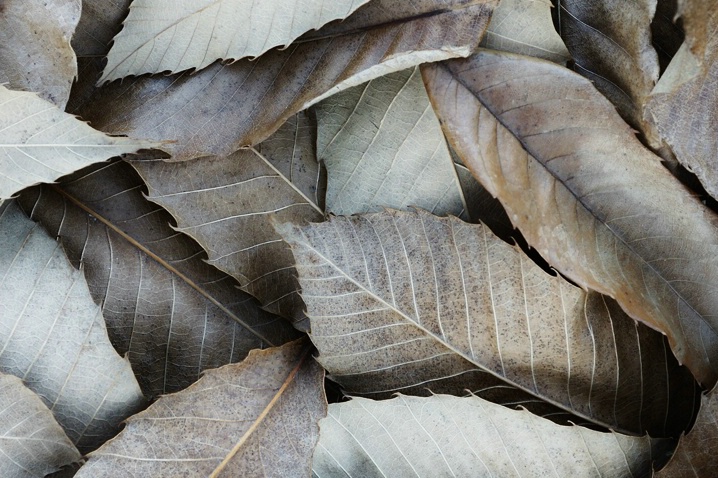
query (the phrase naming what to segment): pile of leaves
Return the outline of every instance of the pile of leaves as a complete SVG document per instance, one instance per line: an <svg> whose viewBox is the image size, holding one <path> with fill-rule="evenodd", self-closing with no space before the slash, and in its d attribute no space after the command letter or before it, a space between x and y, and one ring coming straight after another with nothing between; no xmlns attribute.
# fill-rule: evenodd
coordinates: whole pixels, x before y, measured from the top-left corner
<svg viewBox="0 0 718 478"><path fill-rule="evenodd" d="M711 391L718 380L718 133L718 1L689 0L450 0L220 1L118 0L5 0L0 5L0 235L0 477L249 476L709 476L717 463L718 403Z"/></svg>

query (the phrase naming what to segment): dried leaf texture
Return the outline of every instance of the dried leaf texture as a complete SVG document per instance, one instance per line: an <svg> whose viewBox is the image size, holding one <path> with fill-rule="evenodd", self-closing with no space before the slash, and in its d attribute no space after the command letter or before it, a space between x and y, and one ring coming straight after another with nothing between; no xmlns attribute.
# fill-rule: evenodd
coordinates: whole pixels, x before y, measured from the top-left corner
<svg viewBox="0 0 718 478"><path fill-rule="evenodd" d="M76 477L159 476L263 477L268 476L296 477L309 475L312 452L319 436L318 421L326 415L326 402L323 389L323 371L313 360L305 341L297 341L278 348L252 352L244 362L207 371L202 379L184 391L162 397L147 410L130 418L123 432L91 455L87 464L81 468Z"/></svg>
<svg viewBox="0 0 718 478"><path fill-rule="evenodd" d="M424 398L401 395L389 401L375 401L359 398L329 406L328 416L320 422L321 434L313 462L314 476L359 477L363 478L397 476L435 477L440 476L507 477L544 477L548 476L575 477L650 477L652 456L666 446L657 440L653 442L647 437L628 437L613 433L603 433L576 426L560 426L525 411L510 410L475 397L457 397L438 395Z"/></svg>
<svg viewBox="0 0 718 478"><path fill-rule="evenodd" d="M64 109L70 95L70 90L77 73L77 66L75 54L70 44L70 40L80 19L82 0L4 0L0 12L0 84L9 83L9 88L39 93L42 98Z"/></svg>
<svg viewBox="0 0 718 478"><path fill-rule="evenodd" d="M554 28L551 12L552 5L551 0L502 0L494 12L481 45L484 48L526 55L549 60L557 63L564 64L570 59L570 55L563 41Z"/></svg>
<svg viewBox="0 0 718 478"><path fill-rule="evenodd" d="M297 292L298 287L291 252L274 230L271 219L301 223L321 220L324 212L270 161L254 149L238 151L227 157L202 158L180 163L170 163L162 161L137 161L132 163L149 187L149 199L167 209L177 221L177 230L191 236L207 251L209 262L237 279L243 290L258 298L266 310L289 318L300 328L306 328L303 303ZM310 162L317 159L306 158Z"/></svg>
<svg viewBox="0 0 718 478"><path fill-rule="evenodd" d="M710 43L715 36L716 22L716 13L718 6L717 0L678 0L678 16L682 19L684 27L687 33L686 40L690 48L691 52L699 58L711 53L713 47Z"/></svg>
<svg viewBox="0 0 718 478"><path fill-rule="evenodd" d="M574 70L593 82L596 88L614 104L621 116L635 128L644 133L651 141L655 141L655 134L643 120L643 107L658 78L659 72L658 55L653 47L650 26L656 10L656 0L643 0L628 2L617 0L559 0L559 19L560 33L574 60Z"/></svg>
<svg viewBox="0 0 718 478"><path fill-rule="evenodd" d="M140 75L145 73L178 72L189 69L201 70L219 58L236 60L247 57L257 57L274 47L288 45L305 32L316 29L333 20L345 18L369 0L335 0L331 2L322 2L259 0L203 0L179 3L169 0L133 0L129 14L124 22L122 31L115 37L101 81L110 81L132 75Z"/></svg>
<svg viewBox="0 0 718 478"><path fill-rule="evenodd" d="M0 206L0 277L0 308L3 312L0 322L0 370L20 377L29 388L40 396L81 452L87 452L115 434L121 422L145 403L129 364L118 355L109 342L101 311L93 302L81 272L70 266L59 244L52 240L40 227L25 216L13 201Z"/></svg>
<svg viewBox="0 0 718 478"><path fill-rule="evenodd" d="M658 473L653 476L657 478L694 478L707 477L713 475L716 469L716 456L718 456L718 401L714 392L703 398L701 408L695 424L689 433L681 438L677 448L668 464Z"/></svg>
<svg viewBox="0 0 718 478"><path fill-rule="evenodd" d="M514 388L595 424L641 435L647 429L653 436L678 435L690 422L697 397L693 380L686 368L678 368L661 335L635 324L611 299L585 292L561 278L548 275L519 250L495 237L485 226L467 224L455 218L441 219L424 212L388 212L348 217L334 217L329 222L302 227L282 225L280 230L293 251L312 332L310 336L320 352L319 361L351 395L386 396L394 392L430 390L435 392L461 394L467 389L478 392L485 388Z"/></svg>
<svg viewBox="0 0 718 478"><path fill-rule="evenodd" d="M0 402L4 406L0 414L0 474L5 477L20 478L42 478L63 466L80 460L80 454L55 419L52 413L38 396L23 385L22 380L12 375L0 374Z"/></svg>
<svg viewBox="0 0 718 478"><path fill-rule="evenodd" d="M295 113L332 94L388 73L411 67L424 62L469 55L477 46L497 0L453 0L396 2L392 0L374 0L341 23L328 25L316 32L304 36L284 50L273 50L253 61L241 60L230 65L215 64L198 73L169 77L140 78L112 84L88 94L95 79L89 74L77 91L78 102L68 109L92 122L95 127L116 134L175 141L164 145L163 149L172 154L174 160L183 160L210 155L229 155L242 146L255 145L267 138Z"/></svg>
<svg viewBox="0 0 718 478"><path fill-rule="evenodd" d="M72 38L72 46L78 57L96 57L105 56L109 50L112 39L120 30L122 20L126 17L132 0L94 0L83 2L81 15L75 34Z"/></svg>
<svg viewBox="0 0 718 478"><path fill-rule="evenodd" d="M715 140L715 134L718 123L718 42L718 2L697 2L713 4L698 18L685 19L687 26L686 45L679 50L654 90L645 111L647 119L655 124L661 136L674 152L679 162L697 176L708 193L714 197L718 197L718 144ZM688 49L689 44L706 52L704 56L696 56ZM698 37L707 31L712 33L710 38L702 39Z"/></svg>
<svg viewBox="0 0 718 478"><path fill-rule="evenodd" d="M704 387L712 387L718 376L718 295L714 290L718 279L718 233L715 215L662 167L658 158L641 146L630 128L617 115L612 105L584 78L553 64L525 57L483 51L465 61L452 61L423 69L429 93L451 143L480 182L503 203L514 225L550 264L577 283L616 298L627 314L665 333L678 360L688 366Z"/></svg>
<svg viewBox="0 0 718 478"><path fill-rule="evenodd" d="M0 169L0 199L8 198L22 189L41 182L52 182L62 176L73 172L95 162L104 161L114 156L135 152L140 149L151 148L158 144L126 138L110 137L43 100L31 93L10 90L0 85Z"/></svg>
<svg viewBox="0 0 718 478"><path fill-rule="evenodd" d="M315 106L318 128L317 143L318 157L326 166L328 174L327 212L342 215L377 211L384 207L404 209L410 206L420 207L438 215L466 215L466 200L449 149L425 91L419 70L415 68L387 75L329 97Z"/></svg>
<svg viewBox="0 0 718 478"><path fill-rule="evenodd" d="M86 169L60 183L58 187L45 186L23 193L19 201L25 211L34 219L41 222L51 235L59 238L73 265L82 267L94 299L103 309L110 339L120 355L127 354L144 393L150 397L183 389L198 379L203 370L242 360L251 349L281 344L298 336L288 324L280 318L262 311L252 298L238 290L234 280L204 262L205 255L201 247L185 235L179 234L170 227L171 215L143 197L144 183L127 163L118 161Z"/></svg>

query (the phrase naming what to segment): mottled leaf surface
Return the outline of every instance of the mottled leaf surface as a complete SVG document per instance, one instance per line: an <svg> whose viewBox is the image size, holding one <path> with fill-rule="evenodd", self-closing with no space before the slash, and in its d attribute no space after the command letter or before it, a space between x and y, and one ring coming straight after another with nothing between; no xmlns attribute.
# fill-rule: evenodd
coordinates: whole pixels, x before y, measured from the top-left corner
<svg viewBox="0 0 718 478"><path fill-rule="evenodd" d="M28 219L14 202L6 202L0 208L0 286L0 365L2 372L19 376L27 386L41 397L72 441L82 453L93 449L116 433L121 422L145 403L129 364L116 353L109 341L100 308L94 304L82 273L71 266L62 250L61 245L48 236L39 225Z"/></svg>
<svg viewBox="0 0 718 478"><path fill-rule="evenodd" d="M153 147L158 144L126 138L111 137L92 128L72 115L65 113L52 104L32 93L9 90L0 84L0 199L8 198L22 189L40 182L52 182L62 176L73 172L95 162L104 161L114 156L135 152L140 149Z"/></svg>
<svg viewBox="0 0 718 478"><path fill-rule="evenodd" d="M718 218L660 164L660 160L641 145L628 125L622 121L611 104L585 78L551 63L526 57L483 51L464 61L451 61L423 69L428 90L451 143L480 182L503 203L514 225L550 264L578 284L614 297L629 315L665 333L678 360L687 365L704 386L711 387L718 377L718 295L715 290L718 279Z"/></svg>
<svg viewBox="0 0 718 478"><path fill-rule="evenodd" d="M488 388L514 388L599 426L641 434L648 429L653 436L680 433L692 418L697 395L693 379L685 368L678 368L661 335L635 324L613 301L593 292L587 293L560 278L546 273L515 247L495 237L485 226L465 223L456 218L438 218L425 212L386 211L382 213L332 218L327 222L303 227L284 225L279 228L295 255L303 297L311 324L311 337L320 352L318 360L347 393L382 397L398 392L430 390L443 393L462 394L467 389L479 392Z"/></svg>
<svg viewBox="0 0 718 478"><path fill-rule="evenodd" d="M421 398L401 395L389 401L375 401L359 398L329 406L328 416L320 422L321 436L313 460L314 476L357 477L417 476L532 477L560 476L565 477L650 477L652 456L665 447L663 443L644 437L628 437L613 433L603 433L576 426L560 426L522 410L510 410L477 397L458 397L439 395Z"/></svg>
<svg viewBox="0 0 718 478"><path fill-rule="evenodd" d="M570 59L570 55L563 41L554 28L551 13L552 5L550 0L502 0L494 12L481 45L485 48L532 56L564 64Z"/></svg>
<svg viewBox="0 0 718 478"><path fill-rule="evenodd" d="M438 215L466 215L466 200L450 153L440 126L429 101L418 68L414 68L387 75L329 97L314 107L317 118L317 148L319 160L326 165L328 175L327 212L342 215L377 211L384 207L404 209L410 206L420 207Z"/></svg>
<svg viewBox="0 0 718 478"><path fill-rule="evenodd" d="M19 202L32 218L42 223L51 235L59 238L72 263L83 270L95 302L101 305L111 341L119 353L128 357L144 393L151 397L180 390L199 379L201 371L243 359L251 349L278 345L297 336L287 321L263 311L252 298L238 290L234 280L206 263L203 249L188 237L173 230L170 225L172 218L167 212L143 198L144 183L127 163L117 161L109 164L96 165L62 181L57 187L46 186L22 193Z"/></svg>
<svg viewBox="0 0 718 478"><path fill-rule="evenodd" d="M80 469L76 477L158 476L247 477L282 476L308 476L310 468L312 452L319 436L318 421L326 415L326 401L323 388L323 371L311 357L311 348L304 339L280 347L252 352L244 362L207 371L201 379L184 391L162 397L145 411L130 418L123 432L91 455L87 464Z"/></svg>
<svg viewBox="0 0 718 478"><path fill-rule="evenodd" d="M0 84L8 83L8 88L38 93L44 99L63 110L68 100L72 84L77 74L77 65L75 53L69 44L79 20L82 4L82 0L3 0L0 12Z"/></svg>
<svg viewBox="0 0 718 478"><path fill-rule="evenodd" d="M211 155L229 155L242 146L257 144L271 135L291 116L323 98L351 86L355 86L390 72L408 68L424 62L469 55L477 46L497 0L416 0L408 2L396 2L392 0L374 0L342 22L330 24L319 30L305 35L284 50L273 50L253 61L241 60L229 65L217 63L195 74L132 79L93 90L94 75L86 75L76 93L77 103L71 102L69 109L106 132L172 142L162 146L176 161Z"/></svg>
<svg viewBox="0 0 718 478"><path fill-rule="evenodd" d="M122 31L113 39L113 43L101 82L147 73L177 72L189 69L201 70L219 58L236 60L247 57L257 57L274 47L287 45L309 30L316 29L333 20L345 18L369 0L334 0L330 2L265 0L197 0L190 2L176 2L172 0L133 0L129 14L124 22Z"/></svg>
<svg viewBox="0 0 718 478"><path fill-rule="evenodd" d="M643 124L643 107L658 78L659 72L658 56L653 46L650 26L656 9L656 0L640 0L629 2L618 0L559 0L559 24L561 36L573 58L575 71L589 79L616 107L621 116L635 128L643 132L651 140L655 139L649 124Z"/></svg>
<svg viewBox="0 0 718 478"><path fill-rule="evenodd" d="M0 412L0 476L16 478L42 478L63 466L80 460L80 454L55 419L52 413L38 396L27 388L20 379L14 376L0 373L0 402L3 406Z"/></svg>

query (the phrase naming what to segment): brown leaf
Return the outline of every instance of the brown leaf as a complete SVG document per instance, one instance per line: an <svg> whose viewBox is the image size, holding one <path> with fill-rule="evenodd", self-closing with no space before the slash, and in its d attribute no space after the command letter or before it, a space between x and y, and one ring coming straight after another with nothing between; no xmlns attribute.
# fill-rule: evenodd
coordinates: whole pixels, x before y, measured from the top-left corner
<svg viewBox="0 0 718 478"><path fill-rule="evenodd" d="M655 134L643 120L643 107L658 78L659 72L658 56L652 45L650 25L656 9L656 0L643 0L628 2L621 0L559 0L560 33L574 60L574 70L592 81L596 88L614 104L623 118L635 128L645 133L649 140L655 141Z"/></svg>
<svg viewBox="0 0 718 478"><path fill-rule="evenodd" d="M700 411L693 427L686 436L681 437L677 448L668 464L660 472L653 474L657 478L697 478L713 476L718 464L718 397L715 392L703 397Z"/></svg>
<svg viewBox="0 0 718 478"><path fill-rule="evenodd" d="M379 76L424 62L470 54L476 47L497 0L416 0L409 2L396 2L392 0L375 0L342 22L330 24L304 36L284 50L273 50L253 61L242 60L227 66L217 63L194 75L142 78L111 84L88 95L87 90L96 79L89 74L73 94L80 100L68 109L92 122L94 126L108 132L174 141L164 147L177 161L210 155L229 155L242 146L257 144L268 137L292 115L331 94Z"/></svg>
<svg viewBox="0 0 718 478"><path fill-rule="evenodd" d="M177 221L177 230L192 236L208 253L209 263L238 279L243 290L258 298L265 309L291 319L300 328L306 328L303 304L299 295L291 253L272 227L271 218L299 223L322 220L324 211L268 159L253 149L244 149L226 157L206 157L178 163L159 161L136 161L132 163L149 187L149 199L167 209ZM316 159L306 156L304 161L316 163Z"/></svg>
<svg viewBox="0 0 718 478"><path fill-rule="evenodd" d="M714 53L714 48L710 43L715 39L715 32L716 12L718 12L718 1L714 0L678 0L678 16L682 18L684 28L687 33L686 40L693 54L700 58Z"/></svg>
<svg viewBox="0 0 718 478"><path fill-rule="evenodd" d="M144 399L127 360L119 356L110 344L100 308L93 302L82 273L72 267L62 251L62 247L22 213L13 200L0 205L0 284L0 370L21 377L28 387L40 396L72 441L83 453L94 449L117 432L121 422L144 405Z"/></svg>
<svg viewBox="0 0 718 478"><path fill-rule="evenodd" d="M72 39L72 46L78 57L100 57L105 55L109 50L112 39L121 29L121 22L126 16L132 0L84 0L82 7L82 13L74 35ZM80 78L84 77L81 72Z"/></svg>
<svg viewBox="0 0 718 478"><path fill-rule="evenodd" d="M3 0L0 10L0 84L8 83L10 88L39 93L41 97L64 109L70 95L70 90L77 73L77 67L75 54L69 43L80 18L81 0Z"/></svg>
<svg viewBox="0 0 718 478"><path fill-rule="evenodd" d="M499 240L484 226L467 224L456 218L438 218L425 212L386 211L382 213L330 218L328 222L303 227L284 225L278 228L293 250L312 331L310 336L320 352L319 361L348 394L384 398L396 392L462 394L466 389L497 398L494 388L514 389L505 393L510 401L546 402L589 423L638 435L647 430L653 436L678 435L690 422L698 395L689 370L677 366L661 335L635 323L613 301L594 292L587 293L559 277L548 275L516 247ZM523 405L536 411L534 402Z"/></svg>
<svg viewBox="0 0 718 478"><path fill-rule="evenodd" d="M659 159L642 146L608 101L585 79L557 65L526 57L482 51L469 59L428 66L423 70L430 95L450 141L472 172L488 190L502 201L513 223L549 263L575 282L616 298L629 315L665 333L678 360L687 365L703 385L710 388L718 378L718 296L714 289L718 281L718 219L661 165Z"/></svg>
<svg viewBox="0 0 718 478"><path fill-rule="evenodd" d="M693 18L687 24L686 44L678 51L665 73L655 88L645 109L646 118L655 124L660 135L670 147L680 163L697 176L708 193L714 197L718 197L718 143L714 140L718 123L718 38L714 34L707 42L705 48L697 46L703 44L703 40L698 37L706 29L713 31L718 28L718 3L716 3L712 15L702 15L701 19ZM705 50L705 56L695 56L687 46L693 44L696 48Z"/></svg>
<svg viewBox="0 0 718 478"><path fill-rule="evenodd" d="M209 371L197 382L184 391L162 397L147 410L128 419L125 430L91 455L87 464L81 468L76 477L155 476L159 477L188 476L232 477L287 476L309 476L312 452L319 436L318 421L326 415L326 401L323 388L323 371L311 357L311 348L303 339L280 347L252 352L244 362Z"/></svg>
<svg viewBox="0 0 718 478"><path fill-rule="evenodd" d="M237 290L235 281L204 262L202 248L189 238L174 231L169 224L172 219L169 214L143 197L144 184L134 170L123 161L87 168L56 186L45 186L23 193L20 202L33 219L40 221L53 236L58 236L75 267L81 264L95 301L102 305L111 341L120 354L127 354L144 392L150 396L177 391L196 381L202 370L242 360L251 349L279 344L296 337L292 328L281 319L261 310L253 299Z"/></svg>
<svg viewBox="0 0 718 478"><path fill-rule="evenodd" d="M21 380L15 376L0 373L0 403L4 404L0 416L0 475L4 477L23 478L41 478L63 466L80 460L80 454L55 420L52 413L37 395L24 386Z"/></svg>

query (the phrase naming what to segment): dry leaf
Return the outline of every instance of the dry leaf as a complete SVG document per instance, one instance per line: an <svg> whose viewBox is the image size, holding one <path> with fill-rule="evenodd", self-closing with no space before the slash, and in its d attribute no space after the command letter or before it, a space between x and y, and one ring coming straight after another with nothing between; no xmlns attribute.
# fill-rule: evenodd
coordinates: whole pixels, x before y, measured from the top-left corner
<svg viewBox="0 0 718 478"><path fill-rule="evenodd" d="M82 0L3 0L0 10L0 84L9 83L9 88L37 93L44 99L55 104L59 109L64 109L70 95L70 90L77 73L76 55L70 45L70 40L80 19ZM4 103L9 99L0 97L0 103Z"/></svg>
<svg viewBox="0 0 718 478"><path fill-rule="evenodd" d="M705 387L711 387L718 378L718 295L713 292L718 279L718 219L661 165L659 158L644 148L608 102L588 80L554 64L526 57L483 51L466 60L452 60L439 65L428 65L423 71L432 100L451 143L480 182L503 203L514 225L550 264L578 284L616 298L629 315L665 333L678 360L685 364Z"/></svg>
<svg viewBox="0 0 718 478"><path fill-rule="evenodd" d="M411 67L423 62L468 55L475 49L497 0L451 0L399 2L391 0L374 0L341 23L328 25L316 32L307 34L284 50L274 50L253 61L241 60L230 65L215 64L198 73L169 77L140 78L112 84L88 94L95 77L85 74L84 82L73 93L79 100L67 109L78 114L98 128L113 133L175 142L162 146L177 161L210 155L229 155L242 146L255 145L267 138L295 113L332 94L388 73Z"/></svg>
<svg viewBox="0 0 718 478"><path fill-rule="evenodd" d="M383 206L404 209L410 206L420 207L438 215L466 215L466 201L455 167L440 126L425 91L419 70L415 68L390 74L332 96L315 106L318 127L317 142L318 157L326 166L328 174L327 212L339 215L346 215L380 210Z"/></svg>
<svg viewBox="0 0 718 478"><path fill-rule="evenodd" d="M6 202L0 208L0 275L0 310L4 311L0 319L0 370L22 378L25 384L42 398L72 441L82 453L93 449L116 433L121 421L144 405L144 400L128 362L118 355L109 342L100 308L94 304L81 272L70 266L59 244L51 239L37 224L25 217L14 202Z"/></svg>
<svg viewBox="0 0 718 478"><path fill-rule="evenodd" d="M438 395L424 398L401 395L391 400L377 402L357 397L346 403L330 404L327 418L320 422L321 434L313 462L314 476L359 477L363 478L412 476L429 478L439 476L508 477L649 477L653 456L666 448L666 443L644 437L628 437L613 433L603 433L576 426L560 426L525 411L510 410L477 397L457 397Z"/></svg>
<svg viewBox="0 0 718 478"><path fill-rule="evenodd" d="M104 57L109 50L112 39L121 29L121 21L126 17L131 0L85 0L82 6L82 13L75 34L72 38L72 46L78 57ZM79 76L83 77L82 71Z"/></svg>
<svg viewBox="0 0 718 478"><path fill-rule="evenodd" d="M318 421L327 414L323 386L323 371L311 357L311 349L303 339L281 347L252 352L244 362L207 371L202 379L182 392L164 396L145 411L130 418L123 432L91 455L87 464L81 468L76 477L156 476L161 477L187 476L234 477L276 476L287 477L309 475L312 451L318 438Z"/></svg>
<svg viewBox="0 0 718 478"><path fill-rule="evenodd" d="M11 478L42 478L63 466L80 460L80 454L53 417L52 413L38 396L23 385L22 380L14 376L0 373L0 402L3 406L0 416L0 476Z"/></svg>
<svg viewBox="0 0 718 478"><path fill-rule="evenodd" d="M59 238L73 265L82 266L95 302L102 306L111 341L119 353L128 357L144 393L150 397L183 389L198 379L202 370L242 360L251 349L278 345L298 336L287 322L263 311L252 298L238 290L235 281L204 262L205 255L201 247L185 235L176 233L168 224L173 220L168 213L143 197L144 183L127 163L117 161L87 168L64 180L57 187L47 186L24 192L19 201L26 212L44 225L52 236Z"/></svg>
<svg viewBox="0 0 718 478"><path fill-rule="evenodd" d="M133 0L129 14L123 24L123 29L113 40L113 45L108 55L108 62L100 82L110 81L128 76L168 71L174 73L189 69L201 70L218 59L235 60L247 57L257 57L274 47L288 45L305 32L316 29L333 20L345 18L369 0L334 0L330 2L255 0L198 0L178 3L171 0Z"/></svg>
<svg viewBox="0 0 718 478"><path fill-rule="evenodd" d="M114 156L135 152L140 149L158 146L158 144L145 141L112 137L94 129L71 115L63 112L52 104L39 98L35 94L10 90L0 85L0 173L0 200L11 196L26 187L42 182L53 182L61 176L68 174L95 162L104 161Z"/></svg>
<svg viewBox="0 0 718 478"><path fill-rule="evenodd" d="M466 389L478 392L487 388L514 388L593 424L639 435L648 430L652 436L678 435L692 419L698 395L690 372L677 366L661 335L637 325L611 300L593 292L587 293L560 278L547 274L517 248L498 239L484 226L467 224L455 218L440 219L425 212L413 213L389 211L383 213L331 218L328 222L301 227L285 225L278 228L292 248L311 327L311 337L320 352L319 361L336 381L342 384L347 393L384 397L396 392L432 392L460 394ZM516 392L509 394L509 401L518 401Z"/></svg>

